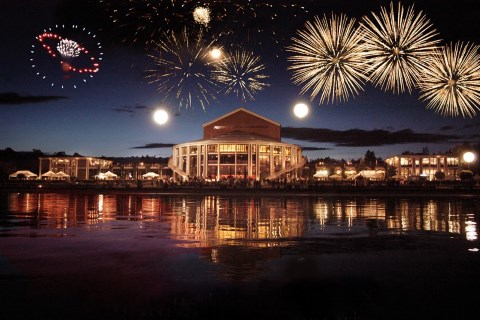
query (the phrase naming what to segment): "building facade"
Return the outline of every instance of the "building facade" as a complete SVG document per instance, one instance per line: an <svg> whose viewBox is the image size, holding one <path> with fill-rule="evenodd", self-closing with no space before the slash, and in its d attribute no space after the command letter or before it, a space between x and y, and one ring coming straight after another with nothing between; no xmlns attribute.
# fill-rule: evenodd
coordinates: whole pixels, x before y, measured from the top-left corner
<svg viewBox="0 0 480 320"><path fill-rule="evenodd" d="M407 155L397 155L386 159L385 162L396 169L396 176L401 179L408 180L408 179L423 178L430 181L435 180L435 172L444 172L446 180L456 180L461 169L461 165L459 157L451 155L437 154L430 155L420 154L409 154Z"/></svg>
<svg viewBox="0 0 480 320"><path fill-rule="evenodd" d="M70 176L71 179L86 180L94 179L95 175L99 174L100 172L109 170L113 165L113 161L104 159L91 157L77 157L73 156L57 157L39 157L39 178L44 173L51 171L55 173L63 172Z"/></svg>
<svg viewBox="0 0 480 320"><path fill-rule="evenodd" d="M302 150L299 146L281 142L280 128L279 124L243 108L234 111L203 125L203 139L176 145L172 148L172 156L169 161L169 166L174 173L174 180L186 180L190 178L198 178L216 181L226 178L273 179L281 178L293 179L298 177L298 172L307 161L302 154Z"/></svg>

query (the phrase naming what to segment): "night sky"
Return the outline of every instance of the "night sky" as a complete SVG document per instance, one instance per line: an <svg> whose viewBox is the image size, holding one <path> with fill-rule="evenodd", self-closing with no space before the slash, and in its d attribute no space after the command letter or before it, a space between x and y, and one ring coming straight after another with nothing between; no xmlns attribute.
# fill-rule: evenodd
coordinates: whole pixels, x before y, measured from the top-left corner
<svg viewBox="0 0 480 320"><path fill-rule="evenodd" d="M431 152L446 152L449 148L462 143L479 143L479 117L446 117L426 108L426 102L420 101L418 92L395 94L367 84L363 92L345 102L320 105L318 97L311 102L308 95L299 96L301 87L292 83L284 48L296 31L315 15L345 14L356 19L389 6L390 1L329 0L325 1L289 1L299 6L287 10L259 8L250 28L240 26L234 12L228 11L223 20L212 25L210 32L217 30L232 30L232 34L221 43L225 48L233 45L227 41L233 41L261 56L270 86L257 93L254 101L243 101L234 95L222 95L203 109L198 103L188 107L180 107L172 99L164 101L164 97L144 75L151 62L152 47L144 45L145 41L155 42L156 33L150 39L144 36L136 43L132 43L132 25L119 26L113 22L108 13L114 7L124 10L128 1L110 1L106 3L87 0L15 0L0 3L0 44L0 149L11 148L18 152L38 149L45 153L65 152L91 156L123 157L147 155L161 157L170 157L172 145L202 138L203 124L238 108L243 107L281 124L283 141L300 145L304 148L304 155L311 159L327 157L348 160L362 158L367 150L374 151L378 157L384 158L407 151L420 152L426 147ZM71 26L77 25L95 35L101 47L91 46L95 50L103 53L99 71L92 78L76 75L64 80L58 65L39 49L36 37L46 29L64 25L67 32ZM478 12L470 6L474 1L421 0L415 3L416 12L422 11L430 20L443 42L460 41L480 43ZM164 125L157 125L152 118L152 112L160 106L168 110L171 119ZM301 120L293 115L292 109L296 102L309 103L311 113ZM165 10L171 25L185 24L191 26L184 13ZM39 71L50 78L46 80L35 74ZM267 31L261 33L254 30L261 27ZM39 64L32 68L32 57ZM401 1L406 7L413 1ZM151 1L157 5L168 1ZM51 85L56 76L60 79ZM31 54L33 44L36 52Z"/></svg>

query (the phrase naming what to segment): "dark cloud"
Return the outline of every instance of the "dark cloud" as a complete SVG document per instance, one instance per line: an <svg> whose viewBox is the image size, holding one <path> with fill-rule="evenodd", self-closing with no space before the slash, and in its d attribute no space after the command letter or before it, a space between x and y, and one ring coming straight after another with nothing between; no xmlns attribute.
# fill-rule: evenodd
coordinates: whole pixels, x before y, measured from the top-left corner
<svg viewBox="0 0 480 320"><path fill-rule="evenodd" d="M0 104L16 105L23 104L37 103L41 103L58 100L63 99L68 99L68 97L62 96L23 96L13 92L7 92L3 93L0 93Z"/></svg>
<svg viewBox="0 0 480 320"><path fill-rule="evenodd" d="M344 131L340 131L328 129L316 128L304 128L282 127L281 132L283 138L289 138L304 141L326 143L332 143L338 146L356 147L377 146L397 144L416 143L433 143L448 142L462 137L451 135L432 134L424 133L416 133L409 129L393 132L385 130L373 130L369 131L357 129L352 129Z"/></svg>
<svg viewBox="0 0 480 320"><path fill-rule="evenodd" d="M112 108L113 111L120 113L128 113L132 115L136 113L137 111L144 110L148 112L149 110L150 109L146 106L142 105L137 105L133 106L124 106L116 108Z"/></svg>
<svg viewBox="0 0 480 320"><path fill-rule="evenodd" d="M320 151L331 150L330 148L316 147L306 146L301 148L303 149L301 150L306 151Z"/></svg>
<svg viewBox="0 0 480 320"><path fill-rule="evenodd" d="M456 127L449 125L445 126L444 126L440 128L440 131L450 131L454 129Z"/></svg>
<svg viewBox="0 0 480 320"><path fill-rule="evenodd" d="M163 148L170 148L177 144L167 143L151 143L143 146L132 147L131 149L146 149Z"/></svg>
<svg viewBox="0 0 480 320"><path fill-rule="evenodd" d="M134 113L134 111L129 109L121 108L114 108L111 110L113 110L120 113Z"/></svg>
<svg viewBox="0 0 480 320"><path fill-rule="evenodd" d="M480 126L480 123L475 123L473 124L468 124L463 127L463 129L476 128Z"/></svg>

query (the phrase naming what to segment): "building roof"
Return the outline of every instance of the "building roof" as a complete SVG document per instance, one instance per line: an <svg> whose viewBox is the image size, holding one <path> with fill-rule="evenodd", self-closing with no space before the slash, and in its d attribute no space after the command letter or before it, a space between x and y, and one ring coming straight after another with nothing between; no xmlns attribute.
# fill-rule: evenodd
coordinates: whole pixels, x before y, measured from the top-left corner
<svg viewBox="0 0 480 320"><path fill-rule="evenodd" d="M220 117L208 122L202 125L205 127L214 123L218 121L228 117L236 113L240 112L244 112L252 115L268 122L272 123L273 125L280 126L280 124L262 116L257 114L242 107L235 110Z"/></svg>

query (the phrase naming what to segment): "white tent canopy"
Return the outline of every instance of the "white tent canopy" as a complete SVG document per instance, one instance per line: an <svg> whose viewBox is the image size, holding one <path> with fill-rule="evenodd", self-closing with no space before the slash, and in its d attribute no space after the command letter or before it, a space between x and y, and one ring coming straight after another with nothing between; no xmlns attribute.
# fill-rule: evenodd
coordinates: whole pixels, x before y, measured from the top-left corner
<svg viewBox="0 0 480 320"><path fill-rule="evenodd" d="M18 179L18 177L19 175L25 177L25 179L35 179L39 176L38 175L28 170L19 170L9 175L9 179Z"/></svg>
<svg viewBox="0 0 480 320"><path fill-rule="evenodd" d="M108 171L104 173L101 173L95 176L96 179L102 180L106 180L113 179L117 177L117 175L110 171Z"/></svg>
<svg viewBox="0 0 480 320"><path fill-rule="evenodd" d="M151 179L159 177L159 174L152 172L147 172L147 173L142 175L143 178L146 179Z"/></svg>
<svg viewBox="0 0 480 320"><path fill-rule="evenodd" d="M50 170L46 172L41 175L42 178L53 178L55 175L56 174L52 171Z"/></svg>
<svg viewBox="0 0 480 320"><path fill-rule="evenodd" d="M55 173L53 177L57 178L58 179L66 179L70 178L70 176L62 171L58 171L60 172Z"/></svg>

